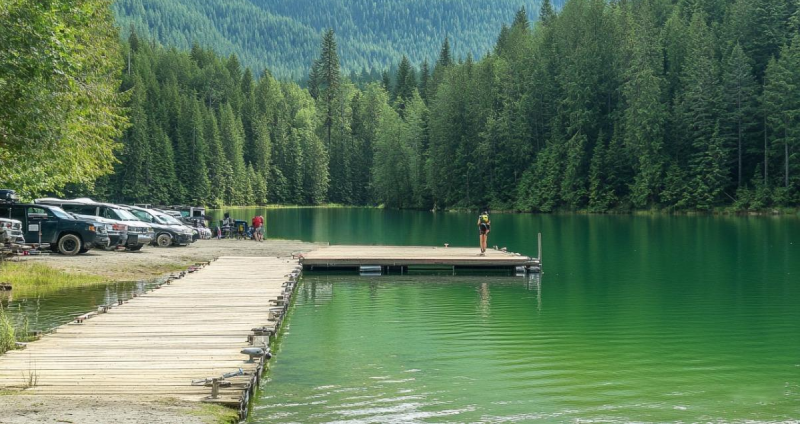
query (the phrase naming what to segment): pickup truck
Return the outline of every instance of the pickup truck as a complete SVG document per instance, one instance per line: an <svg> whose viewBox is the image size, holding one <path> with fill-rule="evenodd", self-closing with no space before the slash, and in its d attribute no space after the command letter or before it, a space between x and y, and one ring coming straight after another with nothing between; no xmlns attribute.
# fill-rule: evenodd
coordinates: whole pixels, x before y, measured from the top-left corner
<svg viewBox="0 0 800 424"><path fill-rule="evenodd" d="M91 199L85 198L66 200L51 198L36 199L36 204L42 204L58 206L71 213L83 216L94 216L100 218L104 222L110 222L112 226L111 242L112 247L123 246L132 251L137 251L152 242L155 236L153 229L149 224L142 222L129 212L118 205L96 202Z"/></svg>
<svg viewBox="0 0 800 424"><path fill-rule="evenodd" d="M23 235L26 243L33 244L49 244L51 249L64 255L71 256L86 252L94 247L108 245L110 241L105 227L78 220L60 208L52 206L22 203L0 203L0 218L14 219L21 222Z"/></svg>

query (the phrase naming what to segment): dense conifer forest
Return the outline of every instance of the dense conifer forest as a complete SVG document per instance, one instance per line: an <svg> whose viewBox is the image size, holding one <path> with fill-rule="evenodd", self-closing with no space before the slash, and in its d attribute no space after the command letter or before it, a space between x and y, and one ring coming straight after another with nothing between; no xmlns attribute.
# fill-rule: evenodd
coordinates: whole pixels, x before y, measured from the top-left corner
<svg viewBox="0 0 800 424"><path fill-rule="evenodd" d="M132 25L141 36L155 39L163 44L188 50L194 43L209 48L226 57L235 53L243 65L258 73L267 68L279 79L304 80L312 63L319 53L319 40L328 28L336 30L343 71L375 80L405 53L413 63L421 64L424 59L433 60L443 39L448 36L452 39L455 55L464 57L469 53L480 56L491 50L501 23L509 21L522 5L534 16L542 0L230 0L116 0L113 7L121 28L126 32ZM564 0L557 0L557 8Z"/></svg>
<svg viewBox="0 0 800 424"><path fill-rule="evenodd" d="M795 0L569 0L560 11L545 0L534 23L523 8L509 24L498 27L495 47L483 58L456 55L452 40L441 40L437 59L416 63L405 56L376 83L355 83L343 73L342 43L333 30L326 31L309 67L306 88L276 79L268 70L255 74L234 55L222 56L197 45L187 51L164 47L134 31L117 49L119 94L112 99L125 102L129 124L120 137L109 131L117 161L99 162L113 167L67 181L66 194L88 194L112 201L228 205L280 203L309 204L333 203L427 209L486 206L523 211L587 210L597 213L640 209L711 210L720 206L753 211L775 206L796 206L800 200L800 8ZM0 128L0 147L22 130L7 125ZM8 66L0 66L0 84L16 84ZM31 185L28 194L40 193L54 187Z"/></svg>

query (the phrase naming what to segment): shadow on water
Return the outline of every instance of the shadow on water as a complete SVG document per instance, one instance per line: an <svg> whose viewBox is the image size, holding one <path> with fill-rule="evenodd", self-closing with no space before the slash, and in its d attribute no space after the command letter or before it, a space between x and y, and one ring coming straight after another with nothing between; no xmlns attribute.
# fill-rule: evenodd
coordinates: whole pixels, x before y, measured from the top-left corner
<svg viewBox="0 0 800 424"><path fill-rule="evenodd" d="M113 304L130 299L161 283L161 279L142 281L120 282L64 289L42 295L15 296L14 290L0 292L0 303L17 328L27 327L30 332L45 332L70 322L77 316L96 310L99 305L106 305Z"/></svg>

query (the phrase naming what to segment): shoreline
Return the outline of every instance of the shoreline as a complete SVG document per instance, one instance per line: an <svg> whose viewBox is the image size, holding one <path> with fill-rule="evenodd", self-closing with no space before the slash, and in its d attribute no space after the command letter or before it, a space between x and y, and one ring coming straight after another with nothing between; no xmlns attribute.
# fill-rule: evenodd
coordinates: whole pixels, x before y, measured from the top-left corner
<svg viewBox="0 0 800 424"><path fill-rule="evenodd" d="M654 209L613 210L601 212L591 211L587 209L571 210L555 210L550 212L530 211L524 211L512 208L488 208L493 213L501 213L527 215L568 215L601 216L711 216L753 217L758 216L800 216L800 207L793 207L785 206L769 208L758 210L735 210L728 206L722 206L709 211ZM475 206L467 207L452 207L436 209L416 208L390 208L383 205L356 205L324 204L322 205L277 205L255 206L227 206L220 208L207 207L208 211L223 212L229 210L260 209L273 210L300 209L369 209L403 211L413 211L437 213L441 212L452 213L467 212L471 213L484 208Z"/></svg>

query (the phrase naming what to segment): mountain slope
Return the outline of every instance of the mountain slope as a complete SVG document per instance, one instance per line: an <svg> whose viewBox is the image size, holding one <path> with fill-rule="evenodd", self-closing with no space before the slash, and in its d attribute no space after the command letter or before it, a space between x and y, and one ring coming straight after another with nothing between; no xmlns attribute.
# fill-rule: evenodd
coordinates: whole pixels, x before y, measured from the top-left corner
<svg viewBox="0 0 800 424"><path fill-rule="evenodd" d="M318 49L322 31L329 27L336 31L343 65L345 72L387 68L405 54L415 63L434 59L445 36L449 36L456 56L465 57L469 52L479 58L492 47L503 23L510 23L520 6L525 6L530 17L534 19L542 0L236 0L117 0L114 7L120 26L126 31L132 24L139 32L148 34L163 43L184 49L196 42L226 55L236 52L243 64L258 70L269 68L277 77L297 79L303 78ZM555 0L554 5L559 7L563 0Z"/></svg>

